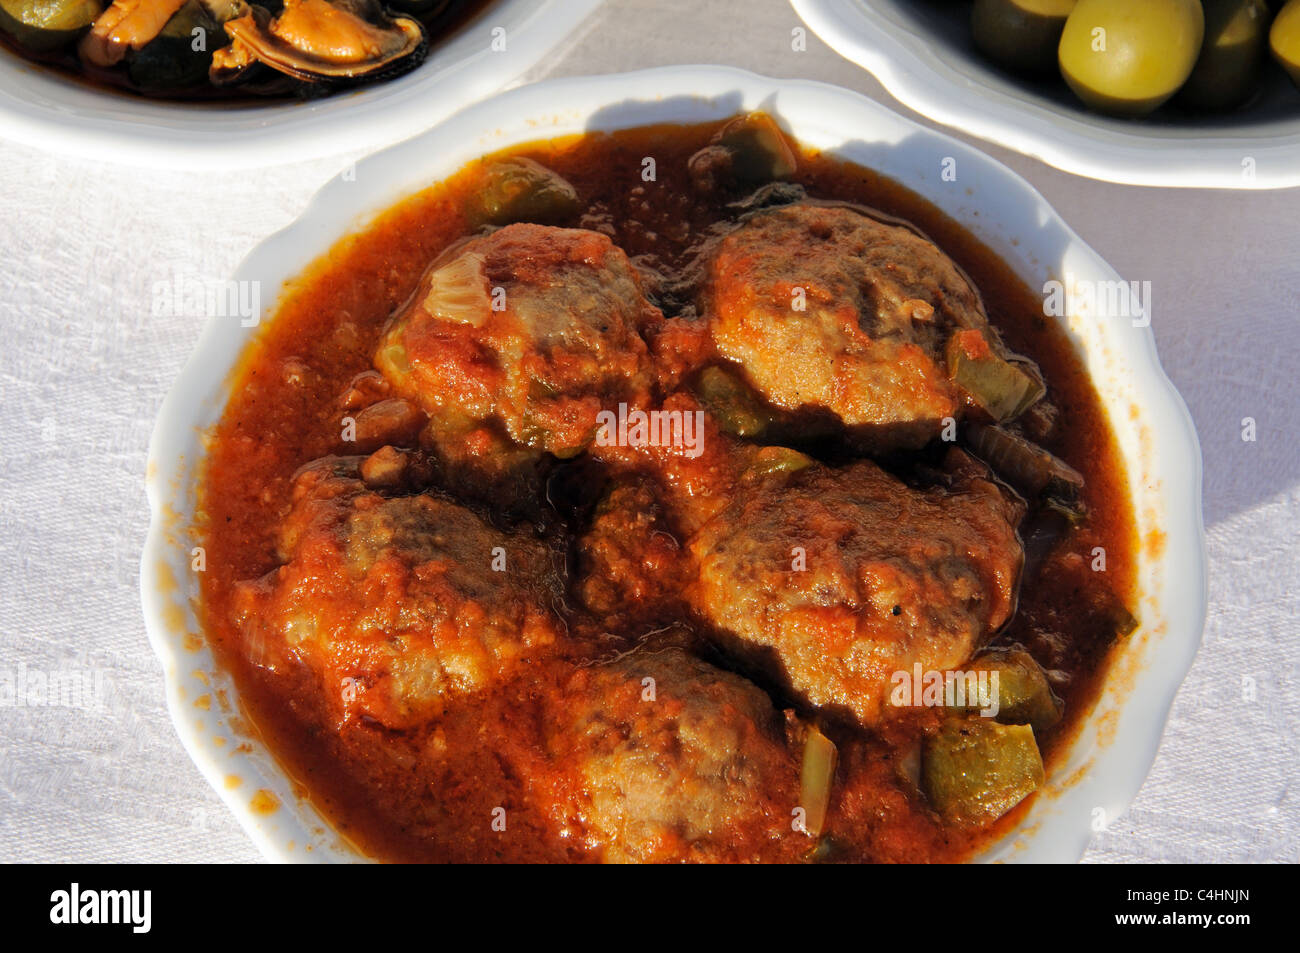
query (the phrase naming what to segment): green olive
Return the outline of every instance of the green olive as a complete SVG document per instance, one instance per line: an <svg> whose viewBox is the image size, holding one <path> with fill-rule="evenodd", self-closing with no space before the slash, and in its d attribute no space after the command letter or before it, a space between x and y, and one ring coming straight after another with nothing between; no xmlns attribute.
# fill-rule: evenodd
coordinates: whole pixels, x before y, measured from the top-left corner
<svg viewBox="0 0 1300 953"><path fill-rule="evenodd" d="M1287 71L1296 85L1300 87L1300 0L1290 0L1277 15L1273 23L1269 38L1272 53L1277 60Z"/></svg>
<svg viewBox="0 0 1300 953"><path fill-rule="evenodd" d="M128 73L133 83L144 89L159 90L182 89L206 82L213 51L229 42L223 29L197 0L187 0L168 21L156 37L132 56Z"/></svg>
<svg viewBox="0 0 1300 953"><path fill-rule="evenodd" d="M1191 75L1179 94L1179 101L1192 108L1214 111L1230 109L1243 103L1258 86L1271 15L1265 0L1202 0L1205 16L1205 36L1200 55Z"/></svg>
<svg viewBox="0 0 1300 953"><path fill-rule="evenodd" d="M1080 0L1066 22L1059 48L1059 60L1062 74L1075 93L1090 107L1110 115L1136 116L1148 114L1174 95L1189 77L1195 65L1204 35L1204 15L1200 0Z"/></svg>
<svg viewBox="0 0 1300 953"><path fill-rule="evenodd" d="M0 28L12 35L17 42L28 49L37 52L51 51L74 40L102 13L103 5L97 0L0 0Z"/></svg>
<svg viewBox="0 0 1300 953"><path fill-rule="evenodd" d="M974 43L990 59L1010 69L1025 71L1048 71L1056 67L1058 44L1067 18L1078 0L976 0L972 12L971 24Z"/></svg>

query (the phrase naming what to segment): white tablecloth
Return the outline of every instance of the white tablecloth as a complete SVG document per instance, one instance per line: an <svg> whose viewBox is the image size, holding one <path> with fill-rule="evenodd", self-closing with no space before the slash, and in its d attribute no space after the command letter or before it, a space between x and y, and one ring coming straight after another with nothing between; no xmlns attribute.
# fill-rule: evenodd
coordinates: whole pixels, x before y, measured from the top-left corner
<svg viewBox="0 0 1300 953"><path fill-rule="evenodd" d="M185 755L165 714L160 669L146 641L137 591L137 565L148 516L143 486L147 441L159 405L199 335L199 317L151 317L150 288L177 275L224 278L259 240L294 219L317 188L360 154L239 174L144 171L54 157L0 140L0 664L0 697L4 678L72 670L102 673L101 703L88 709L0 707L0 860L171 861L253 861L258 855ZM1130 813L1091 843L1089 861L1295 861L1300 858L1300 744L1300 621L1300 448L1295 380L1300 363L1300 190L1263 194L1145 190L1078 179L995 147L982 146L1034 183L1072 226L1126 277L1154 283L1154 328L1164 366L1190 406L1203 445L1211 602L1203 649L1176 702L1155 767ZM822 79L892 102L875 81L810 36L806 53L790 50L790 30L799 23L782 0L613 0L586 25L583 36L532 76L594 74L673 63L720 62L775 75ZM1243 443L1239 425L1247 415L1258 420L1258 441ZM1245 676L1257 686L1254 701L1242 700Z"/></svg>

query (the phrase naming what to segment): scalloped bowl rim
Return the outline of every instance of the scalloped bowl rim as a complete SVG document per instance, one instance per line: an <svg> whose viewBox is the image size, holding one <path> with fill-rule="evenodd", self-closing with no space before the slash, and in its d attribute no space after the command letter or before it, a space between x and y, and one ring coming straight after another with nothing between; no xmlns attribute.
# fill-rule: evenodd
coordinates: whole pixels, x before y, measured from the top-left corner
<svg viewBox="0 0 1300 953"><path fill-rule="evenodd" d="M1044 105L1030 95L1013 95L990 85L979 71L952 65L943 59L940 46L894 22L866 0L789 0L799 18L836 52L874 75L897 101L934 121L1038 159L1066 172L1120 184L1159 187L1246 189L1274 189L1300 186L1300 116L1286 124L1286 131L1270 136L1251 134L1247 125L1242 134L1203 135L1194 129L1129 125L1083 112L1077 114ZM1243 162L1252 158L1251 175L1243 175Z"/></svg>
<svg viewBox="0 0 1300 953"><path fill-rule="evenodd" d="M1090 280L1117 280L1117 274L1065 224L1033 187L994 159L848 90L809 81L775 80L727 67L678 66L610 76L555 79L508 91L457 114L422 135L361 160L352 179L328 182L296 222L258 245L234 277L278 289L343 237L400 200L481 155L521 143L579 131L722 119L743 109L765 108L803 143L867 164L920 193L970 229L1031 283L1061 268ZM1139 531L1165 534L1163 548L1139 547L1140 629L1118 659L1098 705L1023 821L982 859L1074 862L1084 853L1099 809L1111 820L1127 809L1153 762L1173 698L1199 647L1207 602L1198 441L1185 406L1159 365L1151 329L1072 312L1066 323L1104 400L1126 463ZM273 860L356 860L360 855L322 820L242 717L235 685L215 661L198 625L190 527L205 430L219 418L229 393L230 373L250 336L234 319L210 318L192 356L162 407L151 441L147 484L152 520L142 559L141 588L149 637L164 667L169 710L185 748L263 853ZM940 180L939 157L954 157L962 170L962 189ZM277 303L264 295L262 315L273 315Z"/></svg>
<svg viewBox="0 0 1300 953"><path fill-rule="evenodd" d="M265 104L210 104L164 101L96 87L0 48L0 136L61 154L149 167L200 170L230 170L319 158L356 149L359 145L382 146L416 134L462 106L507 87L565 41L603 0L497 0L435 44L424 63L402 76L309 101L283 100ZM492 51L493 29L505 29L505 52Z"/></svg>

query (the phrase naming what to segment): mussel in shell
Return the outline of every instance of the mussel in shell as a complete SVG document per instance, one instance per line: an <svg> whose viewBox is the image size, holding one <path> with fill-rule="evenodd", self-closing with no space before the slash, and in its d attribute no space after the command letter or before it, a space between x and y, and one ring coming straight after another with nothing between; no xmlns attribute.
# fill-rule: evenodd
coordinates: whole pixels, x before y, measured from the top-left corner
<svg viewBox="0 0 1300 953"><path fill-rule="evenodd" d="M285 0L283 9L276 17L260 6L249 6L244 14L225 23L225 30L232 42L214 54L210 77L215 84L228 84L239 80L251 67L260 64L294 78L310 82L373 79L409 69L421 61L428 47L421 24L410 17L389 15L375 0Z"/></svg>
<svg viewBox="0 0 1300 953"><path fill-rule="evenodd" d="M187 0L165 25L156 37L141 48L130 58L128 73L132 82L141 89L163 91L185 89L206 83L214 49L225 45L228 41L216 17L200 0Z"/></svg>
<svg viewBox="0 0 1300 953"><path fill-rule="evenodd" d="M182 6L186 0L113 0L112 4L96 19L89 32L82 38L78 48L79 55L84 62L103 68L114 66L123 61L129 52L139 50L154 40Z"/></svg>

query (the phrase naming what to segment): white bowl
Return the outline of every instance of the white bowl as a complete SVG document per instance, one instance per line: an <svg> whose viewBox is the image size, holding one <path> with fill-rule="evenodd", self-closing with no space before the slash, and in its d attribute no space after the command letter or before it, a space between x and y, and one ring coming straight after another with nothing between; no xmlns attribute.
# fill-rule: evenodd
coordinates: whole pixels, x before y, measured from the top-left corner
<svg viewBox="0 0 1300 953"><path fill-rule="evenodd" d="M87 158L158 167L225 170L317 158L363 147L381 147L421 131L467 104L506 87L551 52L602 2L598 0L495 0L445 37L433 38L430 54L420 66L403 76L308 102L288 100L267 104L211 104L162 101L93 87L61 72L25 60L6 49L0 49L0 135L40 148ZM504 51L492 50L496 30L504 30Z"/></svg>
<svg viewBox="0 0 1300 953"><path fill-rule="evenodd" d="M790 0L797 13L820 38L844 57L871 72L902 104L935 121L1039 159L1062 170L1093 178L1131 185L1239 189L1285 188L1300 185L1300 94L1278 72L1257 101L1240 112L1206 118L1129 120L1105 117L1086 111L1063 84L1043 84L1040 90L992 65L979 54L970 39L966 5L898 0Z"/></svg>
<svg viewBox="0 0 1300 953"><path fill-rule="evenodd" d="M812 82L774 80L729 68L682 66L591 79L556 79L513 90L465 110L426 133L361 161L352 180L326 184L298 222L259 245L235 276L274 290L373 216L483 154L539 138L657 123L716 121L742 110L766 109L803 143L871 167L913 189L967 226L1033 286L1069 272L1081 280L1116 281L1116 273L1077 237L1031 186L997 162L939 132L925 129L850 91ZM1159 365L1150 329L1073 314L1066 322L1108 410L1129 475L1135 514L1142 540L1163 532L1164 545L1139 549L1140 630L1132 637L1100 702L1022 826L988 853L990 858L1067 861L1079 859L1099 816L1114 820L1136 795L1154 758L1170 705L1200 643L1206 597L1199 449L1188 412ZM266 855L274 859L353 858L306 802L294 796L289 780L238 717L237 691L213 661L195 618L196 574L190 570L195 486L204 453L203 433L219 419L229 394L229 374L250 338L236 319L212 319L161 412L150 447L148 494L154 517L142 560L142 589L148 630L166 671L169 707L186 748ZM283 806L270 814L250 809L251 794L267 788ZM939 157L953 157L960 168L960 188L941 180ZM219 687L232 702L230 709L194 704ZM264 299L263 318L273 315L277 302Z"/></svg>

